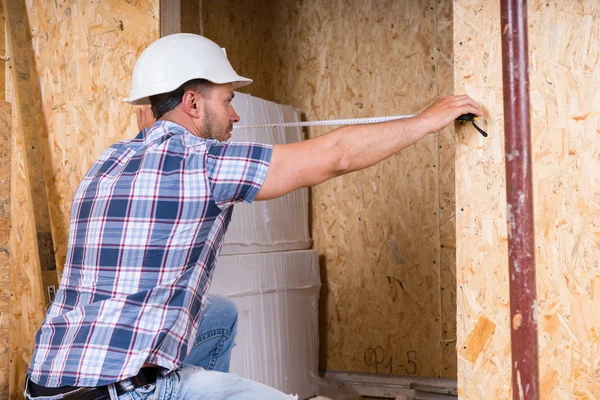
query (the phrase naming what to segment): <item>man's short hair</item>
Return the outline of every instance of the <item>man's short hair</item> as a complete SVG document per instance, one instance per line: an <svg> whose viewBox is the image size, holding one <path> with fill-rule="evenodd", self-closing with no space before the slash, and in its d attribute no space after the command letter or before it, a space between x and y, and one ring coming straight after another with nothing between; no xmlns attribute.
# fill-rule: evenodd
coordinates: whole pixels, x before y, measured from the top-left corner
<svg viewBox="0 0 600 400"><path fill-rule="evenodd" d="M186 82L172 92L151 96L150 97L151 108L155 118L158 119L181 103L183 95L187 91L191 90L198 94L204 98L209 99L212 92L213 83L204 79L195 79Z"/></svg>

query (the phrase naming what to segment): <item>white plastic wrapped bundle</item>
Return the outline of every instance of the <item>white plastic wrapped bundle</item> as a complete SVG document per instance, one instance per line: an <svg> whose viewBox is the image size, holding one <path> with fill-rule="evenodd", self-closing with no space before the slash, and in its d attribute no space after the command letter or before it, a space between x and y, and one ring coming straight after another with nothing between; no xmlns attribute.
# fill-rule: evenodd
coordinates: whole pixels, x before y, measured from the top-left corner
<svg viewBox="0 0 600 400"><path fill-rule="evenodd" d="M227 256L219 256L209 293L227 296L236 303L239 312L237 344L232 351L231 372L276 388L286 393L298 394L301 400L316 395L318 370L318 303L320 284L318 261L318 252L313 250Z"/></svg>
<svg viewBox="0 0 600 400"><path fill-rule="evenodd" d="M242 254L306 249L310 248L311 243L308 226L308 189L301 189L274 200L236 205L221 254ZM269 122L295 122L299 120L297 111L291 106L281 105L245 94L236 92L233 104L236 111L240 116L242 124L257 124ZM235 129L231 141L242 142L256 142L274 144L292 143L302 140L302 132L300 128L266 128L262 129Z"/></svg>

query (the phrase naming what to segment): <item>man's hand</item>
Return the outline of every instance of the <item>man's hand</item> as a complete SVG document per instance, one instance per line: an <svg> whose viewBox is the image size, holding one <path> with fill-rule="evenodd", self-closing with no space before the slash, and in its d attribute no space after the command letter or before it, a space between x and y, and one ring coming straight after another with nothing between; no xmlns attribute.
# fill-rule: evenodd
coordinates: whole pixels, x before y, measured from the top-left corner
<svg viewBox="0 0 600 400"><path fill-rule="evenodd" d="M136 111L137 121L138 127L140 131L146 128L152 127L156 120L154 116L150 106L146 105L146 106L137 107Z"/></svg>
<svg viewBox="0 0 600 400"><path fill-rule="evenodd" d="M471 113L481 117L483 114L480 105L467 95L458 95L458 96L439 97L431 106L421 113L414 117L414 122L424 134L429 134L437 132L454 122L455 119L464 114Z"/></svg>

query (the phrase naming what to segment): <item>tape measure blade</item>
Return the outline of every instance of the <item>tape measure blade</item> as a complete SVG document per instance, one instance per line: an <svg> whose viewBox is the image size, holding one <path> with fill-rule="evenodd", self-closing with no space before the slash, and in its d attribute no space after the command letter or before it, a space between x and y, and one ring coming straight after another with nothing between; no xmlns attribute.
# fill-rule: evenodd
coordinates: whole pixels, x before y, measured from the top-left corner
<svg viewBox="0 0 600 400"><path fill-rule="evenodd" d="M305 121L289 123L257 124L259 125L234 125L234 129L249 129L272 128L288 128L301 127L324 126L349 125L364 124L377 123L409 118L413 117L415 115L405 115L401 116L379 117L352 119L332 120L310 121Z"/></svg>

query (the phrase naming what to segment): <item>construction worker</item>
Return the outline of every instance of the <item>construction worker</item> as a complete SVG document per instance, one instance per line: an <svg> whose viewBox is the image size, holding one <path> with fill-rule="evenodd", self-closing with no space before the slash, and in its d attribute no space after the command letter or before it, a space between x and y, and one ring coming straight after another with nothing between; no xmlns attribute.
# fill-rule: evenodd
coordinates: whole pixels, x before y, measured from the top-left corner
<svg viewBox="0 0 600 400"><path fill-rule="evenodd" d="M74 195L67 258L59 290L36 337L36 341L24 395L30 399L279 399L296 398L227 372L236 326L237 311L231 302L222 298L206 299L214 265L236 202L274 199L299 188L317 185L331 178L374 165L432 133L442 130L463 113L482 114L480 106L468 96L443 97L414 118L376 124L344 127L308 141L277 145L226 142L239 118L231 104L235 89L253 82L235 72L220 46L199 35L177 34L158 39L143 52L135 64L129 103L133 105L151 104L156 122L133 138L110 146L90 168ZM137 115L141 126L152 118L142 113Z"/></svg>

